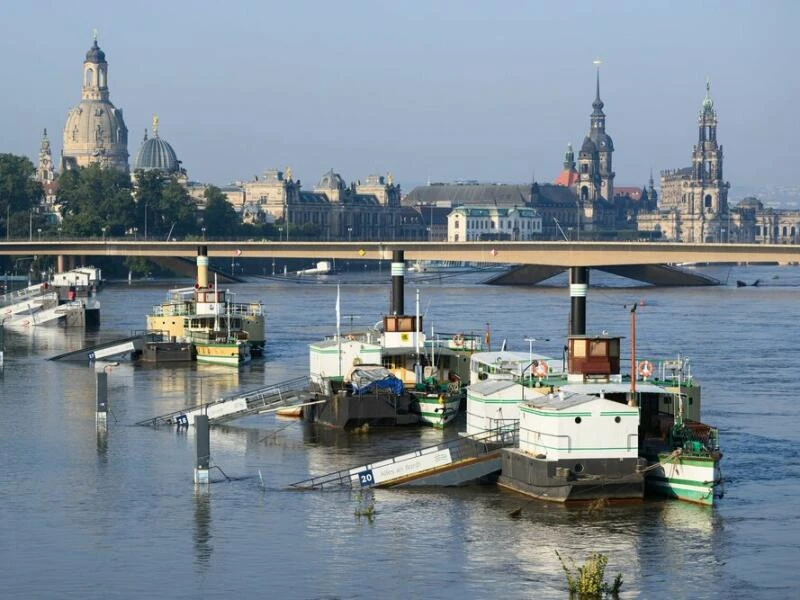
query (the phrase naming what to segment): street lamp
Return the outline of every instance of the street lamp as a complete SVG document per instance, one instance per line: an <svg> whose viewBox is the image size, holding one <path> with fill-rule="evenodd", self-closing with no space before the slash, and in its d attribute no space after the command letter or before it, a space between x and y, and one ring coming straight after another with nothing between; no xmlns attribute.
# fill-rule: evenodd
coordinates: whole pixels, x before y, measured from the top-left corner
<svg viewBox="0 0 800 600"><path fill-rule="evenodd" d="M350 242L352 239L352 232L353 228L350 226L349 225L347 229L348 233L348 241Z"/></svg>
<svg viewBox="0 0 800 600"><path fill-rule="evenodd" d="M204 242L206 239L206 228L207 227L203 226L201 228L202 234L202 238Z"/></svg>
<svg viewBox="0 0 800 600"><path fill-rule="evenodd" d="M283 227L281 226L278 227L279 235L279 241L282 241L282 235Z"/></svg>
<svg viewBox="0 0 800 600"><path fill-rule="evenodd" d="M41 236L42 230L41 228L37 228L38 236L38 240L41 241Z"/></svg>
<svg viewBox="0 0 800 600"><path fill-rule="evenodd" d="M59 237L59 241L61 241L62 237L62 228L60 225L57 229Z"/></svg>
<svg viewBox="0 0 800 600"><path fill-rule="evenodd" d="M101 228L102 232L102 237L104 244L106 239L106 234L107 228L108 227L104 226Z"/></svg>

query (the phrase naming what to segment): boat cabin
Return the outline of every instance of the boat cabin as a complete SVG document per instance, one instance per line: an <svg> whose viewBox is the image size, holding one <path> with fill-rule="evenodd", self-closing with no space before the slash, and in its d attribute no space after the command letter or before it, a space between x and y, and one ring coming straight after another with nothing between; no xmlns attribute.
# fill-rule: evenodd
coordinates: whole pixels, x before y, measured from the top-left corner
<svg viewBox="0 0 800 600"><path fill-rule="evenodd" d="M613 376L620 376L620 337L596 336L581 336L568 337L568 372L570 381L610 381Z"/></svg>

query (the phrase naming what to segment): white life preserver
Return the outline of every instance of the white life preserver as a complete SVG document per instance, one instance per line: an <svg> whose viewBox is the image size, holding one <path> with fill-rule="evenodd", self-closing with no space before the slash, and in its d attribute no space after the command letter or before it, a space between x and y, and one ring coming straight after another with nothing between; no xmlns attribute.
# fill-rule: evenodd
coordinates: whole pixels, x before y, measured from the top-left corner
<svg viewBox="0 0 800 600"><path fill-rule="evenodd" d="M653 371L653 365L649 361L646 360L639 362L637 370L639 375L644 379L648 378L652 375Z"/></svg>

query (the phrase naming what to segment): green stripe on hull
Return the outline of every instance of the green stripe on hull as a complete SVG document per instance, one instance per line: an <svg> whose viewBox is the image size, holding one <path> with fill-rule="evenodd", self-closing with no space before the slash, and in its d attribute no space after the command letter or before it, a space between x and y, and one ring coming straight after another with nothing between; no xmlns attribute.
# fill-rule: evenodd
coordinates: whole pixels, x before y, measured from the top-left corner
<svg viewBox="0 0 800 600"><path fill-rule="evenodd" d="M646 486L656 493L670 497L703 505L712 506L714 497L713 488L706 486L702 490L698 483L698 489L687 489L679 487L674 487L667 481L657 481L650 477L646 479Z"/></svg>

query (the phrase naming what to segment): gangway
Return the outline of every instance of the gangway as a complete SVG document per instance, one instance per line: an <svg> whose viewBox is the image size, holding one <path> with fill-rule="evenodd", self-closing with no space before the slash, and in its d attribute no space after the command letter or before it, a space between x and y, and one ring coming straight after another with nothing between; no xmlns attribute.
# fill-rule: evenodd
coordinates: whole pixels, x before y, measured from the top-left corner
<svg viewBox="0 0 800 600"><path fill-rule="evenodd" d="M193 425L197 415L208 415L210 424L218 424L231 421L245 416L275 411L286 406L302 406L317 403L310 389L310 379L307 375L297 378L223 397L218 400L190 408L186 408L139 422L136 425L157 427L163 425L171 425L184 426Z"/></svg>
<svg viewBox="0 0 800 600"><path fill-rule="evenodd" d="M23 313L32 313L41 309L44 304L48 303L54 306L58 303L58 296L56 292L51 292L47 293L43 293L35 297L25 299L0 307L0 320L4 321Z"/></svg>
<svg viewBox="0 0 800 600"><path fill-rule="evenodd" d="M90 362L97 359L101 359L141 350L146 340L152 339L156 334L149 333L147 334L139 334L113 340L90 346L51 357L49 360L54 361L64 360L65 361L73 361Z"/></svg>
<svg viewBox="0 0 800 600"><path fill-rule="evenodd" d="M0 295L0 306L4 306L32 299L40 295L49 288L47 283L39 283L17 290Z"/></svg>
<svg viewBox="0 0 800 600"><path fill-rule="evenodd" d="M487 479L502 469L501 448L517 446L519 433L519 422L472 434L463 436L392 458L354 468L346 469L294 483L290 487L299 490L355 488L429 486L456 486Z"/></svg>
<svg viewBox="0 0 800 600"><path fill-rule="evenodd" d="M64 317L71 312L85 309L82 301L74 301L44 309L40 308L26 314L16 314L3 320L4 325L13 328L24 328L52 323Z"/></svg>

